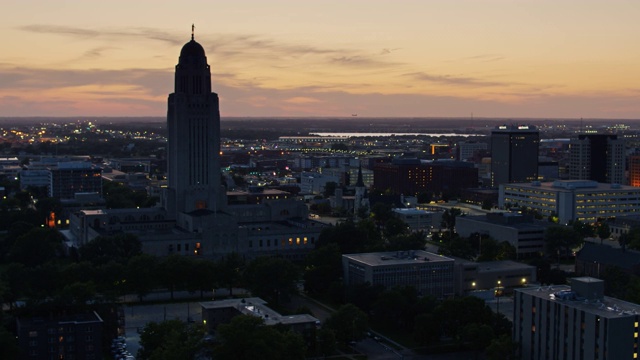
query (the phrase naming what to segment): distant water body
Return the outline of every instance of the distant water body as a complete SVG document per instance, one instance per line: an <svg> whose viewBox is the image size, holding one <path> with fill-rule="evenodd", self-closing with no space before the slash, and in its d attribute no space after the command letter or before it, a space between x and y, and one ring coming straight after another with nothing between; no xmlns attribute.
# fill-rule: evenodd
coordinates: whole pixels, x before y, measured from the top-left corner
<svg viewBox="0 0 640 360"><path fill-rule="evenodd" d="M448 137L458 136L463 137L486 136L482 134L466 134L456 133L364 133L366 132L358 133L352 133L320 132L315 133L310 133L310 135L324 136L331 137L379 137L402 136L422 136L439 137L443 136Z"/></svg>

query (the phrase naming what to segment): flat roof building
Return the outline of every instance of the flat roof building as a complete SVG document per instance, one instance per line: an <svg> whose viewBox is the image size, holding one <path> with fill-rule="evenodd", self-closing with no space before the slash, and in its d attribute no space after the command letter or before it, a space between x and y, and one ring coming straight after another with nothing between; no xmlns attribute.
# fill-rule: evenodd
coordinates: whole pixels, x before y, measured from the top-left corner
<svg viewBox="0 0 640 360"><path fill-rule="evenodd" d="M515 290L513 314L513 339L520 344L520 359L526 360L533 359L637 359L639 350L638 345L639 337L640 305L604 296L604 281L590 277L571 278L571 286L566 285L522 288Z"/></svg>
<svg viewBox="0 0 640 360"><path fill-rule="evenodd" d="M608 184L587 180L557 180L553 182L537 182L514 184L505 184L500 186L499 203L500 208L511 207L524 207L536 210L543 216L558 216L559 222L565 224L571 221L579 220L585 222L594 222L599 218L605 218L636 214L640 214L640 188L616 184Z"/></svg>
<svg viewBox="0 0 640 360"><path fill-rule="evenodd" d="M397 286L414 286L419 294L424 296L429 295L439 298L451 297L454 293L454 259L421 250L412 250L410 251L363 253L342 255L344 280L346 284L358 284L369 283L373 285L381 285L388 289Z"/></svg>
<svg viewBox="0 0 640 360"><path fill-rule="evenodd" d="M516 249L516 253L518 257L527 256L537 254L544 252L545 248L544 234L546 230L552 223L540 221L535 221L532 216L527 216L516 213L490 213L485 215L456 217L456 230L459 235L463 237L469 237L475 234L483 235L487 235L499 242L506 241Z"/></svg>

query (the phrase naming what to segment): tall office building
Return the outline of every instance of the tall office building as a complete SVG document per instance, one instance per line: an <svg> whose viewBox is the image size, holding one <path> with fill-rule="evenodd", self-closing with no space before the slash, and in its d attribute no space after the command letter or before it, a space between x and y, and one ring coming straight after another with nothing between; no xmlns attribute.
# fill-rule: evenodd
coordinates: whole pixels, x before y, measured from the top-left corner
<svg viewBox="0 0 640 360"><path fill-rule="evenodd" d="M496 187L502 184L534 181L538 179L538 160L539 132L535 126L513 126L501 125L492 130L491 139L491 152L492 156L491 171L491 180L492 186Z"/></svg>
<svg viewBox="0 0 640 360"><path fill-rule="evenodd" d="M629 176L629 185L636 187L640 187L640 155L634 155L628 156Z"/></svg>
<svg viewBox="0 0 640 360"><path fill-rule="evenodd" d="M165 195L164 204L169 216L175 219L179 213L187 213L200 209L216 211L224 207L224 192L221 188L221 177L219 156L220 150L220 120L218 94L211 92L211 73L203 47L195 41L193 34L191 40L182 47L178 64L175 68L175 92L169 95L167 119L168 135L168 149L167 153L168 169L168 188Z"/></svg>
<svg viewBox="0 0 640 360"><path fill-rule="evenodd" d="M608 183L625 184L625 144L623 139L619 139L617 135L603 134L583 134L571 140L569 149L570 159L570 168L569 170L570 178L576 180L593 180L602 183Z"/></svg>

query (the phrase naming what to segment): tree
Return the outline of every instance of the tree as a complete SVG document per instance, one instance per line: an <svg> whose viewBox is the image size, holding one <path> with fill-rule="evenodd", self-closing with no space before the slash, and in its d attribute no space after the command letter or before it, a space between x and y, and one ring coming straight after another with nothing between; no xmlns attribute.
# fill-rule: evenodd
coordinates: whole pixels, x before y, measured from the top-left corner
<svg viewBox="0 0 640 360"><path fill-rule="evenodd" d="M591 237L595 235L595 231L594 227L590 224L589 223L585 223L579 220L576 220L571 224L574 230L582 237Z"/></svg>
<svg viewBox="0 0 640 360"><path fill-rule="evenodd" d="M441 330L441 325L433 314L429 313L421 313L416 317L414 324L413 337L415 341L422 345L429 345L438 342L440 336Z"/></svg>
<svg viewBox="0 0 640 360"><path fill-rule="evenodd" d="M259 359L269 360L288 359L294 360L299 359L304 359L305 347L303 340L299 335L289 331L281 332L272 326L266 326L262 318L249 315L240 315L233 318L230 323L219 325L217 329L217 338L218 342L214 349L214 358L223 360L230 359L246 360Z"/></svg>
<svg viewBox="0 0 640 360"><path fill-rule="evenodd" d="M299 270L295 265L286 259L263 256L255 259L248 265L245 274L245 282L248 288L254 295L263 298L268 302L277 305L283 300L288 300L290 295L297 291L296 284L299 278Z"/></svg>
<svg viewBox="0 0 640 360"><path fill-rule="evenodd" d="M16 340L17 338L15 335L5 329L4 327L0 326L0 358L5 359L18 359L20 352L19 347Z"/></svg>
<svg viewBox="0 0 640 360"><path fill-rule="evenodd" d="M167 320L159 323L153 322L147 323L140 336L140 348L137 354L137 358L143 360L150 360L195 359L197 355L203 348L202 339L205 333L205 329L202 325L196 324L190 324L177 320Z"/></svg>
<svg viewBox="0 0 640 360"><path fill-rule="evenodd" d="M336 339L341 342L346 346L350 341L356 341L364 338L368 327L368 322L367 315L354 305L352 304L347 304L342 306L326 320L324 325L335 333Z"/></svg>
<svg viewBox="0 0 640 360"><path fill-rule="evenodd" d="M548 254L557 255L559 260L560 256L569 256L571 253L573 248L577 247L583 242L583 238L572 228L567 226L549 226L545 232L544 237Z"/></svg>
<svg viewBox="0 0 640 360"><path fill-rule="evenodd" d="M157 277L158 261L156 257L146 254L131 257L127 265L126 276L126 282L129 290L135 292L138 296L140 301L156 287L157 283Z"/></svg>
<svg viewBox="0 0 640 360"><path fill-rule="evenodd" d="M42 228L34 228L25 234L19 237L13 245L8 255L10 260L24 264L33 267L43 264L63 254L62 245L63 241L63 237L56 229Z"/></svg>
<svg viewBox="0 0 640 360"><path fill-rule="evenodd" d="M325 198L328 198L335 195L335 191L338 186L339 185L335 182L330 181L330 182L325 183L324 189L324 193L323 194Z"/></svg>
<svg viewBox="0 0 640 360"><path fill-rule="evenodd" d="M490 325L486 324L471 323L466 325L462 330L461 338L471 349L475 351L477 360L480 350L484 349L490 344L494 337L494 333L492 328Z"/></svg>
<svg viewBox="0 0 640 360"><path fill-rule="evenodd" d="M450 232L454 232L455 230L456 217L462 215L462 211L458 208L453 207L443 212L442 217L441 226L444 228L449 229Z"/></svg>
<svg viewBox="0 0 640 360"><path fill-rule="evenodd" d="M408 225L402 220L395 216L393 216L387 220L384 225L384 229L383 233L387 239L399 235L403 235L409 233Z"/></svg>
<svg viewBox="0 0 640 360"><path fill-rule="evenodd" d="M493 206L493 201L490 199L486 199L482 201L482 204L481 208L485 210L491 210Z"/></svg>
<svg viewBox="0 0 640 360"><path fill-rule="evenodd" d="M192 263L188 270L187 281L186 286L188 291L193 292L200 291L200 299L204 298L204 291L213 291L214 288L218 286L218 280L216 273L217 268L215 263L209 260L199 258L192 262Z"/></svg>
<svg viewBox="0 0 640 360"><path fill-rule="evenodd" d="M238 253L232 252L221 259L216 265L216 269L217 279L220 284L226 286L229 291L229 296L232 296L233 287L238 285L242 278L245 268L245 261Z"/></svg>
<svg viewBox="0 0 640 360"><path fill-rule="evenodd" d="M514 360L518 359L516 352L518 348L518 344L514 341L510 335L504 334L498 337L493 339L490 344L486 349L486 355L488 360Z"/></svg>
<svg viewBox="0 0 640 360"><path fill-rule="evenodd" d="M333 243L318 248L309 253L305 259L304 281L304 289L312 295L325 294L328 289L327 285L335 282L339 282L342 275L342 263L340 249L337 244Z"/></svg>
<svg viewBox="0 0 640 360"><path fill-rule="evenodd" d="M609 225L606 221L600 221L597 225L596 233L600 239L601 244L604 238L605 239L609 238L611 235L611 233Z"/></svg>
<svg viewBox="0 0 640 360"><path fill-rule="evenodd" d="M192 264L190 259L181 255L173 254L161 260L159 264L160 283L170 291L171 300L174 300L174 291L184 289L186 286L186 280L189 273L189 269Z"/></svg>
<svg viewBox="0 0 640 360"><path fill-rule="evenodd" d="M89 261L95 265L103 265L111 261L113 261L125 264L129 259L142 253L142 246L137 236L130 234L120 234L112 236L98 236L93 240L81 246L79 250L80 256L83 260Z"/></svg>
<svg viewBox="0 0 640 360"><path fill-rule="evenodd" d="M432 193L424 192L423 193L419 193L417 196L417 202L421 204L425 204L430 203L433 197Z"/></svg>

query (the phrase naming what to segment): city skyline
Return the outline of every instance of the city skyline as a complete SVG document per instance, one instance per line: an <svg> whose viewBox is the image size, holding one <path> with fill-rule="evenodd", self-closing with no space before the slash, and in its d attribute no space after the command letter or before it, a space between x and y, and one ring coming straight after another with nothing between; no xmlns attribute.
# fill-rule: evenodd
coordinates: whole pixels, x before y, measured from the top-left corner
<svg viewBox="0 0 640 360"><path fill-rule="evenodd" d="M195 38L205 48L212 73L212 90L220 95L222 116L318 116L471 117L588 118L639 119L640 50L633 46L640 28L636 20L640 7L636 2L562 1L406 1L398 4L388 1L350 2L245 1L221 4L193 1L173 4L148 1L126 2L49 2L34 0L23 2L7 1L0 16L4 49L0 56L0 116L165 116L167 92L171 89L177 50L191 38L191 23L195 24Z"/></svg>

